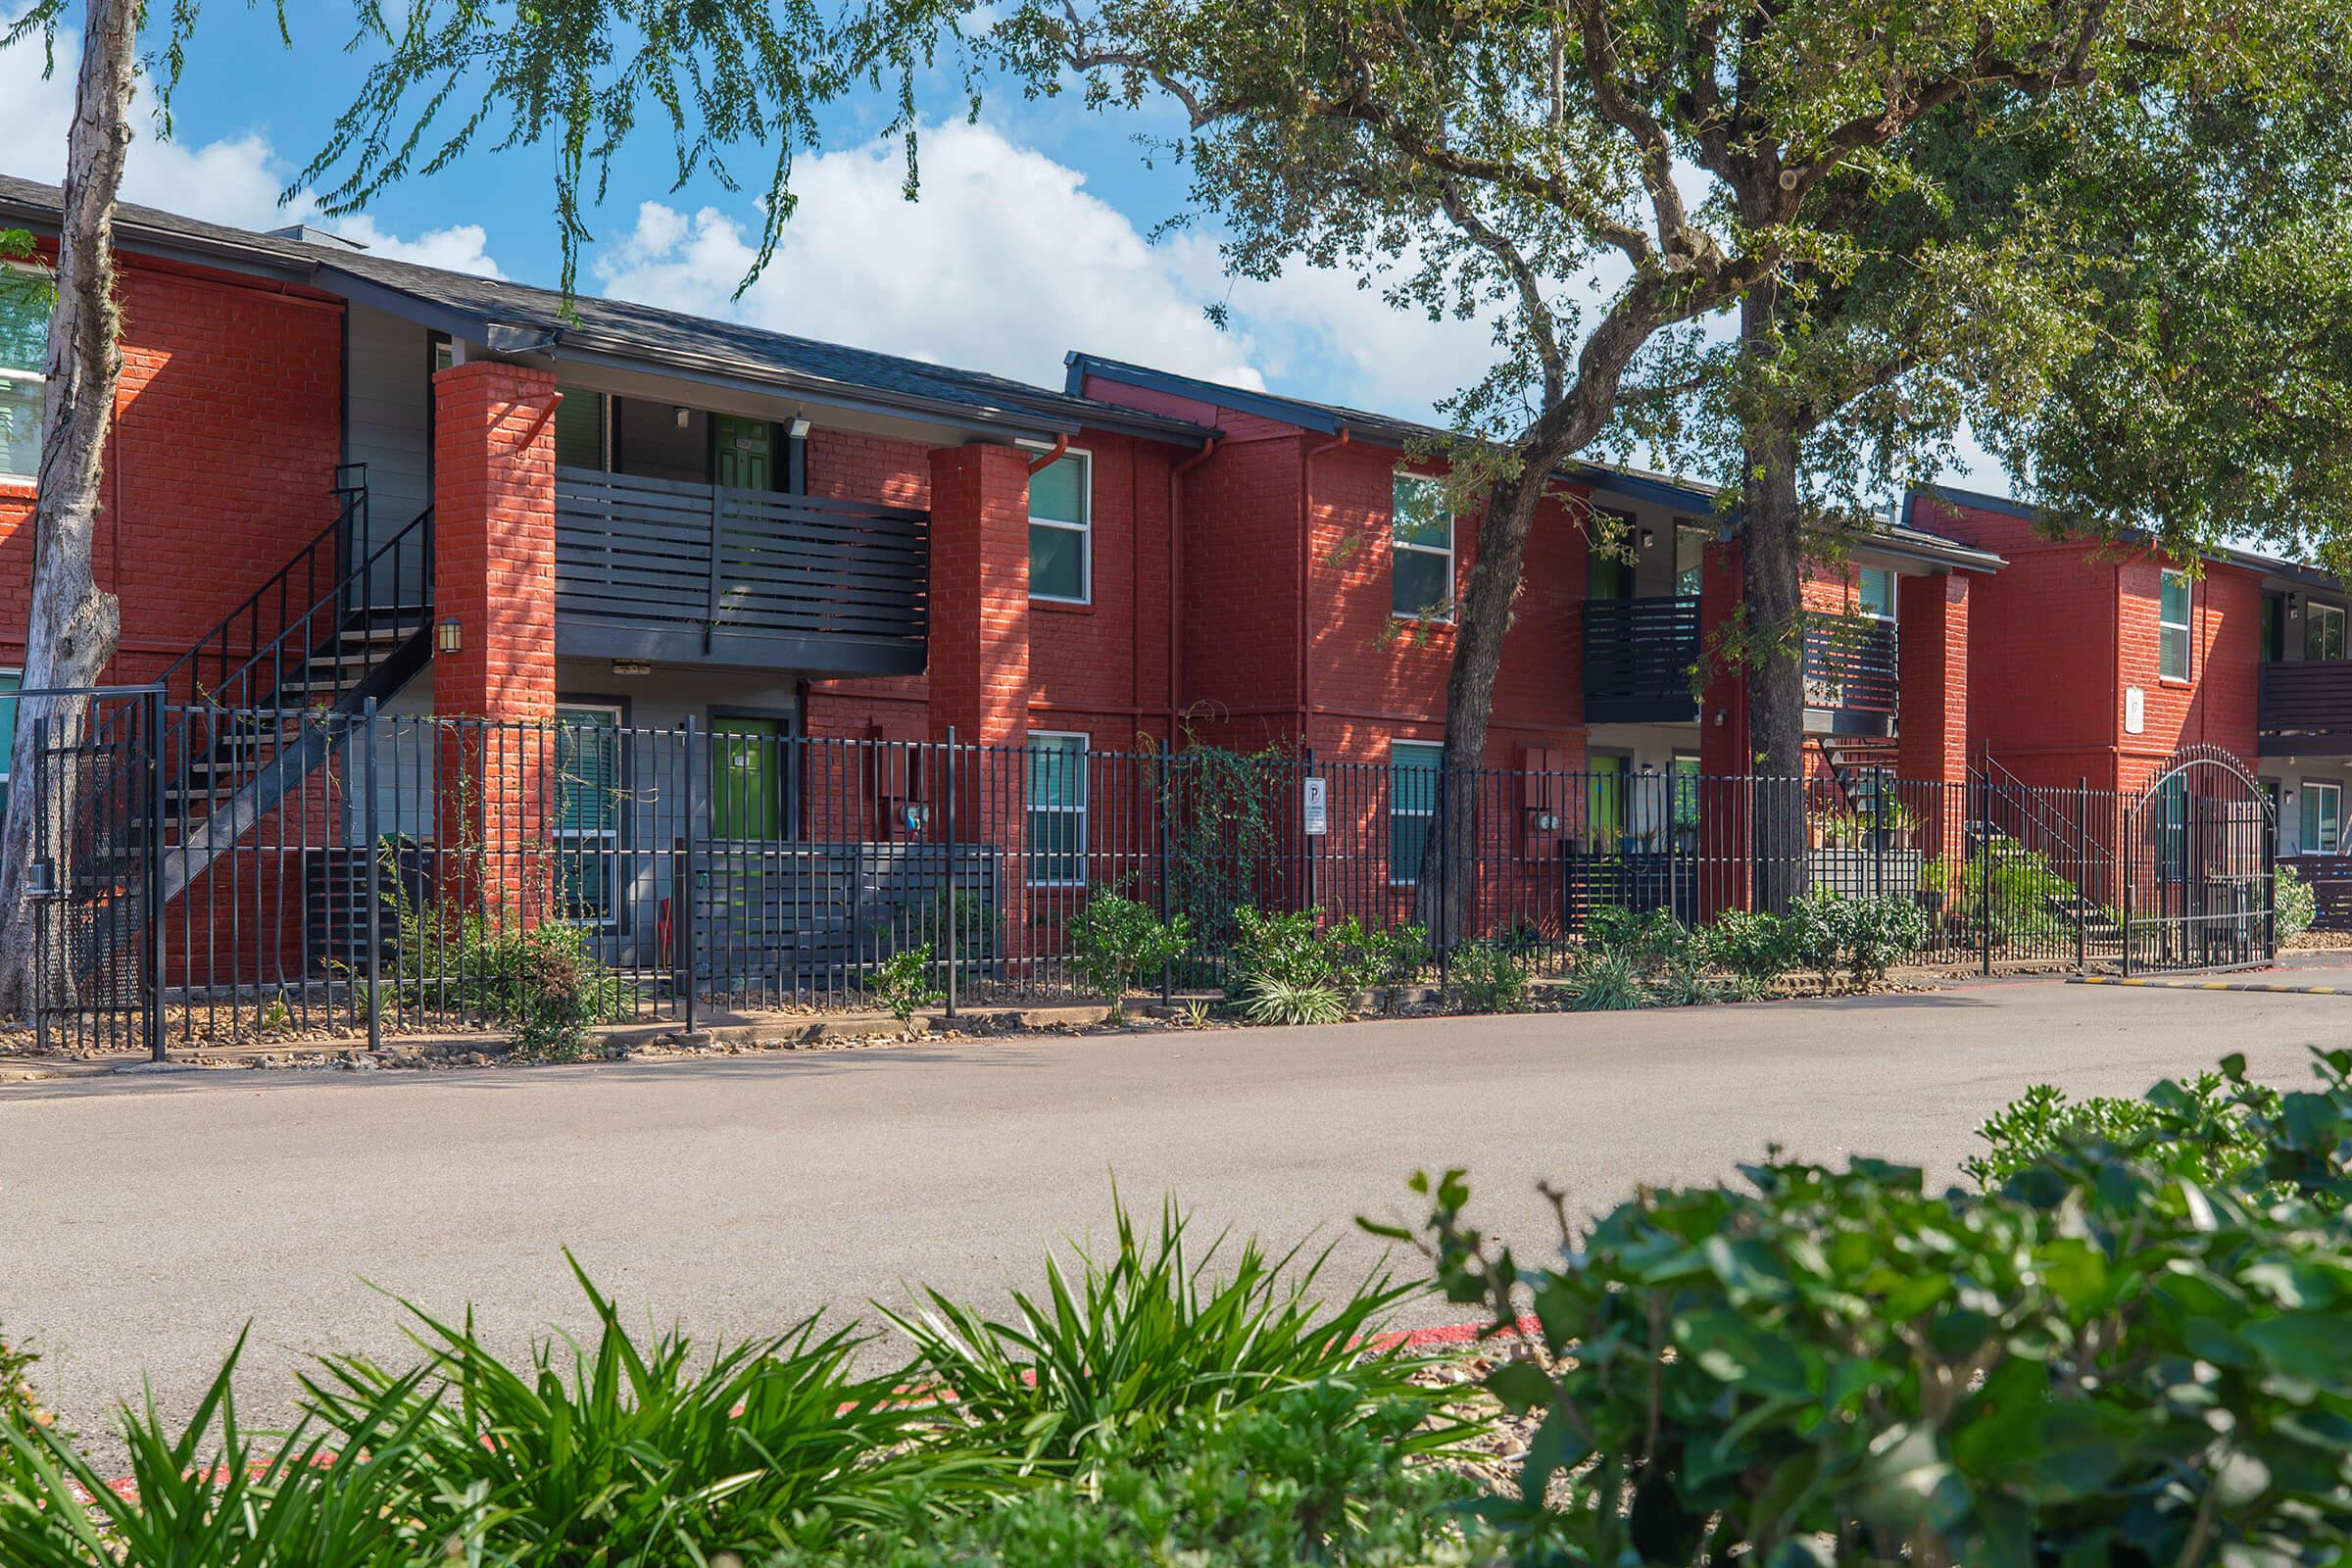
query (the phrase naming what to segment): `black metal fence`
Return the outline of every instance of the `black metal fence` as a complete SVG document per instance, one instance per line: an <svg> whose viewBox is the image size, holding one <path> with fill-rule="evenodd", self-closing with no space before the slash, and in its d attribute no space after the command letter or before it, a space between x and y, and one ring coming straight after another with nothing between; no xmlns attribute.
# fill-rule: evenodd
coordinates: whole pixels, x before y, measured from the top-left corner
<svg viewBox="0 0 2352 1568"><path fill-rule="evenodd" d="M472 1030L492 1021L530 970L568 964L595 974L606 1016L694 1024L716 1010L869 1005L886 964L915 951L951 1007L1077 996L1071 922L1102 892L1117 892L1192 925L1192 955L1159 978L1169 990L1221 986L1229 979L1238 909L1323 911L1378 927L1421 923L1439 971L1464 943L1508 941L1540 970L1572 960L1599 909L1667 910L1691 927L1822 892L1904 901L1921 911L1920 963L2187 966L2253 961L2271 951L2267 820L2205 782L2176 808L2083 788L2040 789L1986 771L1963 781L1903 780L1885 770L1780 779L1669 770L1483 770L1443 787L1434 747L1375 760L1097 750L1078 736L1037 736L1025 747L822 738L592 721L544 724L171 706L149 692L126 697L44 750L38 788L72 795L45 929L62 956L43 1027L170 1044ZM184 735L189 756L248 749L239 769L188 772L151 742ZM1454 901L1425 897L1425 879L1461 890Z"/></svg>

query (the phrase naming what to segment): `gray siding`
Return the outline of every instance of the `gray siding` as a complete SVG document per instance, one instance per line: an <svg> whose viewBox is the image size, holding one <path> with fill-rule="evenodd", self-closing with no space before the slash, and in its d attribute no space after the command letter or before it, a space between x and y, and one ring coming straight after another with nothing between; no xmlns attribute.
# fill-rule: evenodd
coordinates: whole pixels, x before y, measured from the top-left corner
<svg viewBox="0 0 2352 1568"><path fill-rule="evenodd" d="M431 504L428 470L429 352L425 328L355 303L348 311L346 460L367 465L371 534L379 541L387 539ZM376 598L389 602L392 572L379 568L374 585ZM404 586L415 584L421 573L421 556L404 564Z"/></svg>

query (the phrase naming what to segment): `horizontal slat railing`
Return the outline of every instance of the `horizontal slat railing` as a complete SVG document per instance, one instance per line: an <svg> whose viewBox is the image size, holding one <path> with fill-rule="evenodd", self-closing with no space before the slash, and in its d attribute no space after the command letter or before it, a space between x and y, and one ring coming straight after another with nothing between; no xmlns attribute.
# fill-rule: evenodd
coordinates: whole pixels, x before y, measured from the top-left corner
<svg viewBox="0 0 2352 1568"><path fill-rule="evenodd" d="M815 497L791 496L564 467L557 474L557 607L559 615L636 626L663 626L784 637L829 636L919 645L927 634L928 515L919 511Z"/></svg>
<svg viewBox="0 0 2352 1568"><path fill-rule="evenodd" d="M2352 730L2352 661L2311 661L2267 663L2258 667L2258 727L2262 732Z"/></svg>
<svg viewBox="0 0 2352 1568"><path fill-rule="evenodd" d="M1690 689L1690 671L1700 653L1700 600L1694 596L1585 602L1582 646L1587 722L1662 721L1696 718L1697 706Z"/></svg>
<svg viewBox="0 0 2352 1568"><path fill-rule="evenodd" d="M1847 711L1891 714L1897 712L1899 681L1895 626L1868 616L1821 614L1808 618L1804 638L1803 673L1807 706Z"/></svg>

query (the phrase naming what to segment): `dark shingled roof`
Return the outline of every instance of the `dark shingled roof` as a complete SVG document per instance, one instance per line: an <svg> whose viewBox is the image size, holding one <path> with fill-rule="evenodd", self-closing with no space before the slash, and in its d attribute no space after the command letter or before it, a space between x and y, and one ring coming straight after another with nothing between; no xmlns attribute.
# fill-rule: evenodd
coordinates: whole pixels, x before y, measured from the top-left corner
<svg viewBox="0 0 2352 1568"><path fill-rule="evenodd" d="M680 369L755 383L778 392L1004 428L1008 433L1050 435L1088 426L1137 432L1197 447L1212 432L1201 426L977 371L971 371L629 302L578 295L566 320L560 292L375 256L345 244L251 231L125 203L118 214L118 241L127 247L295 277L327 291L388 306L387 294L450 318L495 348L629 362L660 369ZM0 212L53 230L60 209L59 187L0 174Z"/></svg>

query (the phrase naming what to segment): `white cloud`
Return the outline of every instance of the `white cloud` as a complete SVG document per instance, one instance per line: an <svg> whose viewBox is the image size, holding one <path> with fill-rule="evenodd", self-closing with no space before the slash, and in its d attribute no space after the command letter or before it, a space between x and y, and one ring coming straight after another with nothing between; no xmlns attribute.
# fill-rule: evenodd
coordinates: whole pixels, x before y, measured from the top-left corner
<svg viewBox="0 0 2352 1568"><path fill-rule="evenodd" d="M368 215L321 220L308 192L280 205L289 171L267 137L252 131L198 144L158 139L143 87L131 114L136 135L124 165L123 200L232 225L266 230L304 220L367 243L372 253L488 275L502 275L487 250L487 233L478 223L429 230L413 240L386 233ZM6 172L52 182L62 179L79 46L78 34L67 27L59 32L54 74L42 76L43 51L30 40L0 53L0 149L6 149Z"/></svg>

